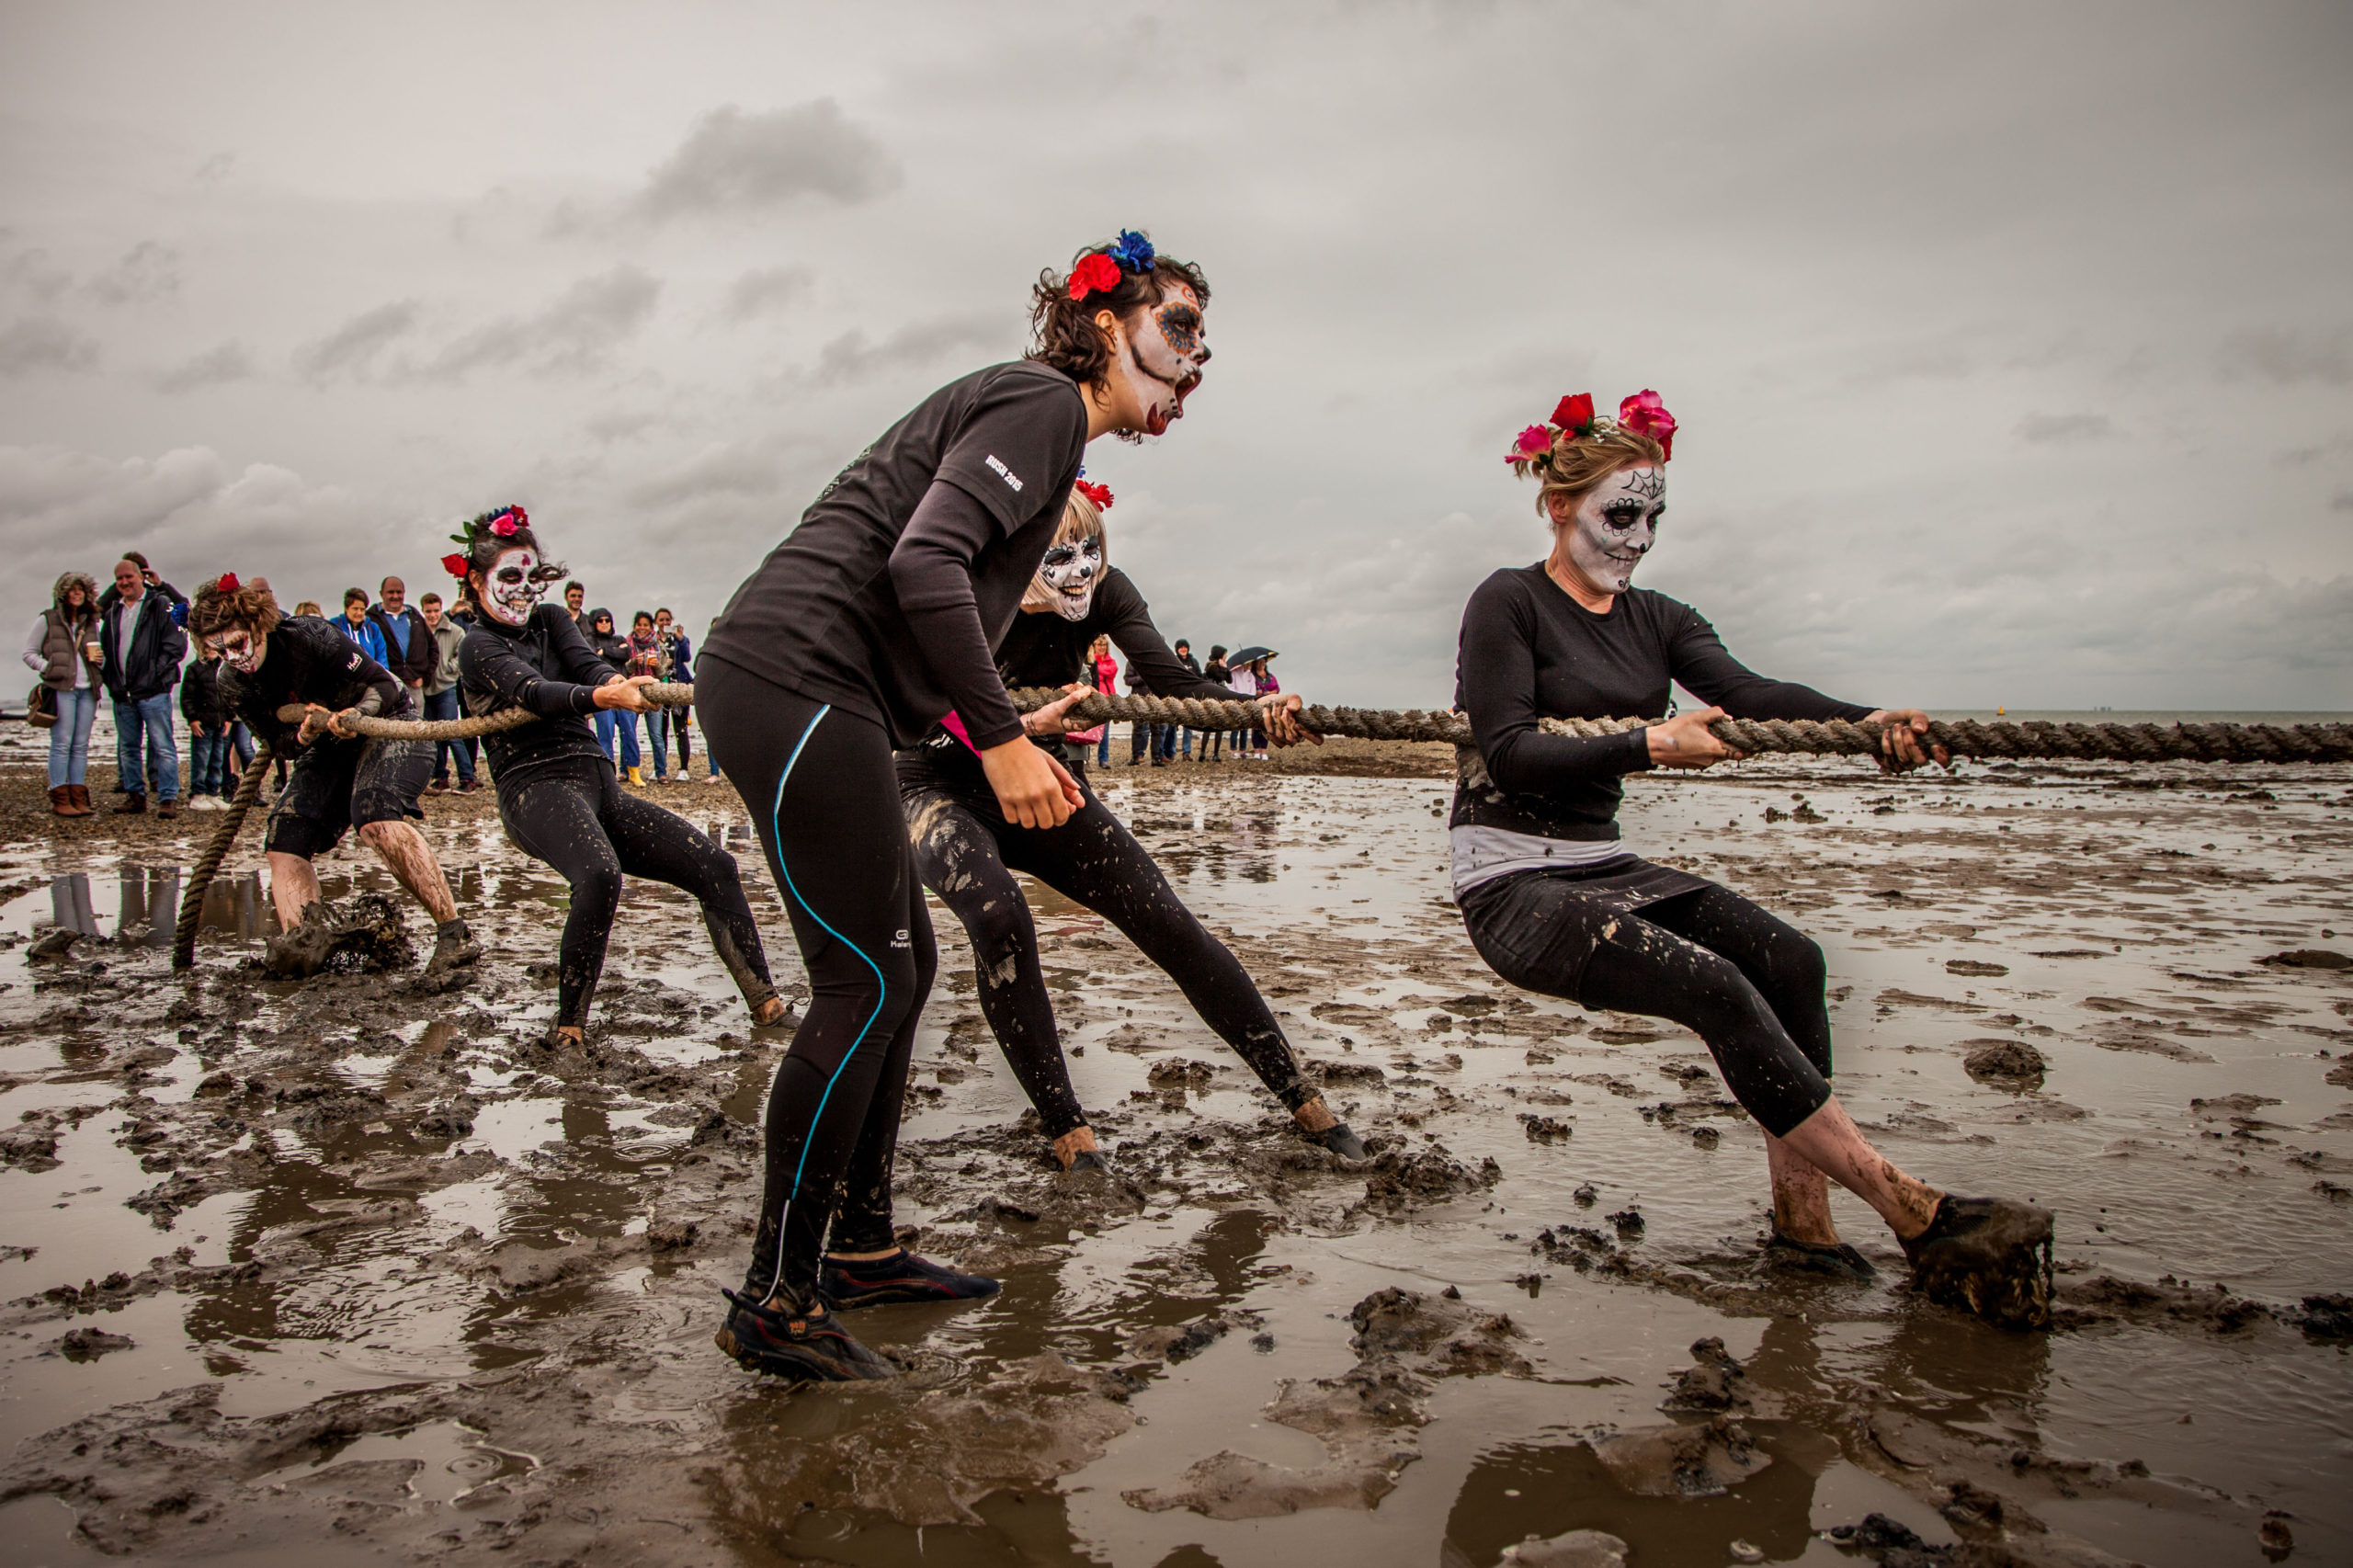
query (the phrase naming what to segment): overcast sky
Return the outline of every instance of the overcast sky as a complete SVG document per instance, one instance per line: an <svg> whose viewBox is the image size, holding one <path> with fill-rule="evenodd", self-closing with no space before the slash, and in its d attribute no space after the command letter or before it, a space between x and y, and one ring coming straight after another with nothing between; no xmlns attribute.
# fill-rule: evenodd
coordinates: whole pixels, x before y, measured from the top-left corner
<svg viewBox="0 0 2353 1568"><path fill-rule="evenodd" d="M1214 365L1173 434L1142 449L1098 442L1089 470L1118 492L1109 544L1173 637L1279 646L1286 686L1316 700L1443 706L1461 601L1485 573L1540 557L1546 534L1500 455L1564 392L1658 389L1682 422L1661 542L1636 582L1693 602L1751 665L1865 701L1943 706L2353 709L2353 6L2259 5L1246 4L1157 16L1099 6L129 5L5 3L0 30L0 625L20 637L58 573L143 549L183 590L222 567L268 575L286 603L398 573L422 593L456 518L512 499L617 614L666 603L698 631L834 471L934 386L1021 350L1030 280L1125 224L1208 271Z"/></svg>

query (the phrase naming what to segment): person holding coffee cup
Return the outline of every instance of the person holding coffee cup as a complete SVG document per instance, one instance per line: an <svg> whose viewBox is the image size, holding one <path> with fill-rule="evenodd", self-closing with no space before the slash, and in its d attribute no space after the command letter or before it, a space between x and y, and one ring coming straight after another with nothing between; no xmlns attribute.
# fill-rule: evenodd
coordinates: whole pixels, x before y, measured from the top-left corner
<svg viewBox="0 0 2353 1568"><path fill-rule="evenodd" d="M97 710L97 672L103 668L104 649L99 638L96 583L90 575L69 571L55 580L51 607L40 613L25 642L24 662L40 679L40 690L56 720L51 731L48 781L53 812L65 818L92 815L85 778L88 744Z"/></svg>

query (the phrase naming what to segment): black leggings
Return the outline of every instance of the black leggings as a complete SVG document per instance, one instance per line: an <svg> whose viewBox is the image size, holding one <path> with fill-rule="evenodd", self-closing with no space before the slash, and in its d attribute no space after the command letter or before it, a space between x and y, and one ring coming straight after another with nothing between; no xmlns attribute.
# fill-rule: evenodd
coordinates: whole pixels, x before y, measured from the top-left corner
<svg viewBox="0 0 2353 1568"><path fill-rule="evenodd" d="M625 876L650 878L679 888L698 899L713 947L755 1012L775 994L760 938L733 858L683 819L622 790L610 766L586 757L503 775L496 780L501 823L516 846L561 872L571 886L570 909L560 947L558 1026L583 1027L603 963Z"/></svg>
<svg viewBox="0 0 2353 1568"><path fill-rule="evenodd" d="M1539 871L1518 873L1473 888L1461 900L1470 935L1482 956L1503 979L1529 990L1567 998L1586 1007L1666 1017L1698 1033L1710 1049L1733 1096L1769 1133L1783 1136L1830 1099L1831 1035L1824 994L1826 969L1819 945L1750 901L1713 883L1626 911L1581 889L1576 879Z"/></svg>
<svg viewBox="0 0 2353 1568"><path fill-rule="evenodd" d="M744 796L787 908L813 995L772 1087L766 1120L766 1181L746 1287L763 1298L781 1287L810 1302L829 1227L841 1252L881 1251L893 1245L890 1201L892 1160L915 1030L937 966L933 935L900 808L890 740L875 722L801 696L718 659L707 658L698 668L697 695L707 750Z"/></svg>
<svg viewBox="0 0 2353 1568"><path fill-rule="evenodd" d="M972 944L981 1007L1049 1136L1058 1138L1086 1121L1069 1078L1040 963L1032 914L1012 873L1021 870L1110 921L1153 962L1172 977L1200 1017L1241 1057L1286 1107L1294 1109L1315 1096L1270 1010L1234 955L1186 908L1150 856L1087 787L1085 804L1058 828L1028 831L1006 822L992 796L904 772L906 817L923 881L959 916Z"/></svg>

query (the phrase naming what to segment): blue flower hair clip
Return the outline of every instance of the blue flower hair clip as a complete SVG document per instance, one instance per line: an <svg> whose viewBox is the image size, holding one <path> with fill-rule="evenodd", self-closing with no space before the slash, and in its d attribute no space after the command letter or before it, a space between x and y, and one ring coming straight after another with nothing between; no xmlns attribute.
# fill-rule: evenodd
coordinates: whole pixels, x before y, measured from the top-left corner
<svg viewBox="0 0 2353 1568"><path fill-rule="evenodd" d="M1152 270L1157 255L1151 242L1142 233L1123 229L1113 244L1108 248L1107 254L1126 272L1141 273Z"/></svg>

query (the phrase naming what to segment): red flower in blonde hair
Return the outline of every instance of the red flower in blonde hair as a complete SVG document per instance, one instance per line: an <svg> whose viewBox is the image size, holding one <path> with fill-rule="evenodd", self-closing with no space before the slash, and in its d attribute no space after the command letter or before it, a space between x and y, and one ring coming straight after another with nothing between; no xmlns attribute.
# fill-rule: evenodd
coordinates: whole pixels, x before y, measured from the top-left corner
<svg viewBox="0 0 2353 1568"><path fill-rule="evenodd" d="M468 554L453 552L441 558L441 566L460 583L466 579L470 563Z"/></svg>
<svg viewBox="0 0 2353 1568"><path fill-rule="evenodd" d="M1075 482L1074 488L1099 510L1108 510L1113 504L1113 494L1107 485L1081 479Z"/></svg>
<svg viewBox="0 0 2353 1568"><path fill-rule="evenodd" d="M1091 292L1110 290L1117 288L1122 277L1119 263L1107 254L1097 252L1083 256L1073 269L1069 283L1069 297L1074 301L1084 301Z"/></svg>
<svg viewBox="0 0 2353 1568"><path fill-rule="evenodd" d="M215 586L219 592L224 594L233 594L239 591L241 585L240 581L233 572L223 572L218 579Z"/></svg>
<svg viewBox="0 0 2353 1568"><path fill-rule="evenodd" d="M1673 438L1677 424L1656 392L1645 389L1622 400L1618 420L1621 426L1637 435L1649 437L1660 444L1664 459L1671 459Z"/></svg>
<svg viewBox="0 0 2353 1568"><path fill-rule="evenodd" d="M1589 393L1580 393L1563 397L1553 411L1551 423L1580 438L1592 435L1596 415L1593 400Z"/></svg>

